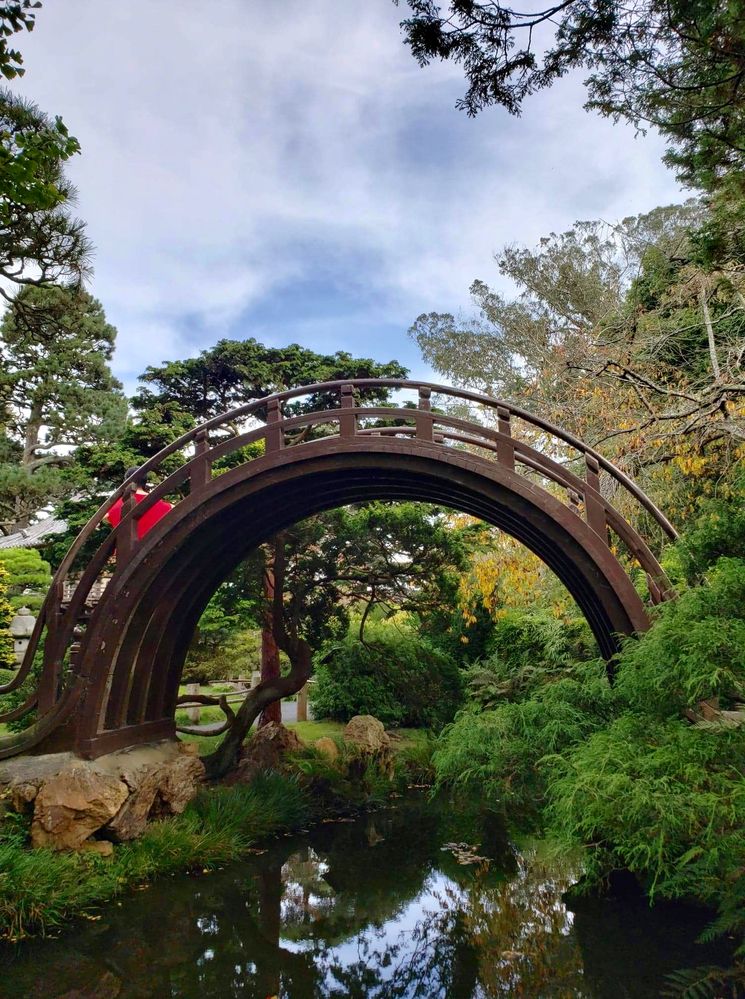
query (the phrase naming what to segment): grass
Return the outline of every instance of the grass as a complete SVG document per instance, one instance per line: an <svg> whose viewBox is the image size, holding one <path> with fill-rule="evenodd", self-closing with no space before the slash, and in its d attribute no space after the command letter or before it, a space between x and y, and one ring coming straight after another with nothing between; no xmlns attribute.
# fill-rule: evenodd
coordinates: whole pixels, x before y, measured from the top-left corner
<svg viewBox="0 0 745 999"><path fill-rule="evenodd" d="M25 833L14 820L0 825L0 937L13 940L31 934L44 934L74 915L82 913L154 877L198 867L211 868L239 858L252 844L270 835L300 828L312 812L309 797L293 777L269 773L257 776L251 784L202 791L181 816L152 823L140 840L118 846L111 860L88 854L54 853L48 850L30 850L24 846Z"/></svg>
<svg viewBox="0 0 745 999"><path fill-rule="evenodd" d="M343 737L344 723L324 720L321 721L291 722L286 723L286 727L294 731L303 742L312 745L323 736L338 739ZM396 750L411 748L428 744L428 733L421 729L398 729L394 734L396 738ZM197 736L180 734L182 741L194 743L199 747L199 755L203 756L213 752L223 736ZM224 717L219 708L203 708L202 722L215 721ZM185 713L177 712L176 718L179 724L187 724ZM218 712L214 717L206 712Z"/></svg>
<svg viewBox="0 0 745 999"><path fill-rule="evenodd" d="M307 721L303 722L289 722L285 724L287 728L293 730L300 739L307 743L312 744L322 737L338 738L343 735L344 725L341 723L330 721Z"/></svg>
<svg viewBox="0 0 745 999"><path fill-rule="evenodd" d="M224 721L225 715L221 709L216 706L202 706L200 709L200 719L198 723L193 722L188 718L187 709L180 709L176 711L175 716L176 723L179 725L189 725L214 723Z"/></svg>

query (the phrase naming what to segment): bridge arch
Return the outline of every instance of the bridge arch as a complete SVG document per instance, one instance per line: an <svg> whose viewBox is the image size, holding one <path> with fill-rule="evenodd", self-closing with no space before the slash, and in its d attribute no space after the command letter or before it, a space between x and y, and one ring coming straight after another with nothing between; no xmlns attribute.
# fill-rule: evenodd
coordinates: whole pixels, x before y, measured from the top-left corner
<svg viewBox="0 0 745 999"><path fill-rule="evenodd" d="M647 610L610 545L614 534L646 572L653 603L669 596L669 585L649 546L606 498L602 478L641 505L668 538L675 530L629 478L576 438L523 411L477 394L423 383L394 380L365 380L306 387L279 394L213 420L177 441L142 467L156 473L173 453L185 454L185 461L137 505L131 480L115 493L84 529L57 573L21 672L30 673L35 650L43 646L44 663L38 687L21 708L37 710L37 722L23 734L0 742L0 756L26 751L71 749L87 757L174 735L173 718L184 661L197 622L216 587L254 547L302 518L340 505L374 499L428 501L469 513L504 530L531 549L559 577L582 609L606 659L618 650L618 638L647 628ZM80 552L119 495L124 497L123 521L101 544L66 601L65 584ZM384 387L417 392L414 408L360 405L354 394L361 389ZM189 491L143 540L137 538L137 521L158 498ZM482 410L480 423L432 411L431 391L454 396ZM323 407L297 417L282 411L302 394L320 400ZM117 569L94 608L89 595L106 570L116 546ZM214 433L243 420L242 432L214 442ZM242 448L263 439L264 453L251 459ZM240 461L216 475L216 464L230 454ZM258 412L265 420L258 426L247 424ZM528 432L515 433L518 420Z"/></svg>

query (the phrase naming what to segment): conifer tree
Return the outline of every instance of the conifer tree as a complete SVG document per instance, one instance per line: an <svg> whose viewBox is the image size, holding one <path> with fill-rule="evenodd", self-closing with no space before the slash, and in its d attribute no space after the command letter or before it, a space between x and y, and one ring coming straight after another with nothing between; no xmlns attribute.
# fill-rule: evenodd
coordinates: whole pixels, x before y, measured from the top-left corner
<svg viewBox="0 0 745 999"><path fill-rule="evenodd" d="M65 489L61 469L70 462L72 450L80 445L114 436L126 417L126 401L109 367L117 330L107 322L102 305L86 292L68 287L26 287L15 297L0 326L0 530L6 534L28 526L36 511L46 506Z"/></svg>

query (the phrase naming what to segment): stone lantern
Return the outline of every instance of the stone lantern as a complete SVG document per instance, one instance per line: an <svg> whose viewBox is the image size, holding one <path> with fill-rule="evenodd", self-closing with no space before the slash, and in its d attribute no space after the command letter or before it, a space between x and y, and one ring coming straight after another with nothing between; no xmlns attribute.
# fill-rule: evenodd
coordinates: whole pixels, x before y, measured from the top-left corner
<svg viewBox="0 0 745 999"><path fill-rule="evenodd" d="M18 611L10 623L10 631L13 638L16 664L20 667L23 661L35 624L36 620L28 607L22 607Z"/></svg>

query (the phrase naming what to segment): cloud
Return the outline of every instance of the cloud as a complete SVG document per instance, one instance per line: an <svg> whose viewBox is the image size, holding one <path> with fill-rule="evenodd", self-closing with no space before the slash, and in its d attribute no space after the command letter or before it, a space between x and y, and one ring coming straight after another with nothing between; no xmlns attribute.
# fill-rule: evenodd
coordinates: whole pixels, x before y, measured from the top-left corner
<svg viewBox="0 0 745 999"><path fill-rule="evenodd" d="M41 9L34 34L21 40L28 72L21 86L48 112L61 113L84 149L70 169L80 193L79 207L97 247L94 290L119 330L116 372L130 384L144 366L210 346L221 336L260 336L272 344L297 340L321 350L346 349L387 360L394 355L422 370L405 330L420 311L466 308L470 281L476 276L499 283L491 255L505 242L533 242L546 231L566 229L577 217L614 219L681 198L673 179L658 162L663 148L658 138L634 139L632 131L584 113L581 81L571 77L530 100L520 120L493 109L471 121L452 107L464 87L459 68L440 64L421 71L402 44L397 24L402 13L386 0L286 0L281 4L227 0L102 4L93 0L71 0Z"/></svg>

